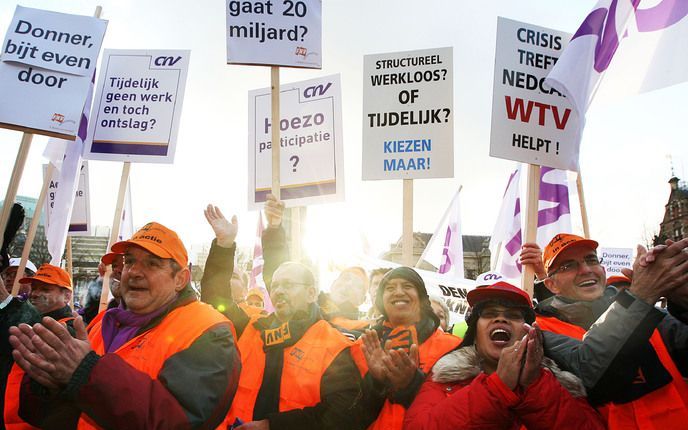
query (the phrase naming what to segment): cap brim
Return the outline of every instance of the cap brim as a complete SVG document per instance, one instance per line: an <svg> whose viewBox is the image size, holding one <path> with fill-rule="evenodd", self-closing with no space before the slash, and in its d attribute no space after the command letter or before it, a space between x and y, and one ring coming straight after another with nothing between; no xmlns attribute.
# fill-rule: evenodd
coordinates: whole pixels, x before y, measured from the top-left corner
<svg viewBox="0 0 688 430"><path fill-rule="evenodd" d="M112 253L119 254L123 254L129 246L136 246L142 248L147 251L161 258L168 259L175 259L169 252L153 243L146 242L146 243L134 241L122 241L116 243L111 246Z"/></svg>
<svg viewBox="0 0 688 430"><path fill-rule="evenodd" d="M474 306L478 303L484 301L502 299L526 306L530 307L531 304L525 299L525 297L515 292L486 287L481 288L476 288L468 292L467 296L467 300L470 306Z"/></svg>
<svg viewBox="0 0 688 430"><path fill-rule="evenodd" d="M123 256L123 253L117 252L106 253L101 259L101 262L106 265L109 265L113 263L115 259L119 256Z"/></svg>
<svg viewBox="0 0 688 430"><path fill-rule="evenodd" d="M36 275L32 277L25 277L20 279L19 282L21 284L25 284L37 281L43 282L43 283L56 286L62 288L72 291L74 289L70 286L67 286L56 283L53 279L45 278L39 275Z"/></svg>

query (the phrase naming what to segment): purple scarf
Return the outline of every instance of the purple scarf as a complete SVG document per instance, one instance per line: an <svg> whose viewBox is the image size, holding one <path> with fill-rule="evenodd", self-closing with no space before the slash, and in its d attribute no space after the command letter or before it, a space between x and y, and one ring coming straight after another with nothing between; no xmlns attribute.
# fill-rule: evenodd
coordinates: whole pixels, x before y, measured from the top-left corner
<svg viewBox="0 0 688 430"><path fill-rule="evenodd" d="M104 343L106 353L114 352L134 337L140 329L148 324L154 319L167 311L170 305L178 297L175 297L171 302L152 312L147 314L135 314L124 308L124 302L120 303L119 307L108 310L103 317L101 331Z"/></svg>

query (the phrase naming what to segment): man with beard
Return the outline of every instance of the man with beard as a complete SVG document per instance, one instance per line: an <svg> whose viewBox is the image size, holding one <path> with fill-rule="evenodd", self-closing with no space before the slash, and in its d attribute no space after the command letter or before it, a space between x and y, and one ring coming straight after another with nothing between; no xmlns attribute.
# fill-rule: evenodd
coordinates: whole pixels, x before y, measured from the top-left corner
<svg viewBox="0 0 688 430"><path fill-rule="evenodd" d="M1 378L2 378L3 420L5 427L24 422L18 416L19 389L24 372L15 364L11 354L12 348L9 342L9 327L24 323L31 325L40 322L42 317L46 316L67 324L68 329L74 335L72 323L74 318L69 303L72 293L72 283L69 274L61 268L44 263L38 270L34 276L20 279L21 284L30 284L31 288L28 301L22 301L17 298L11 297L5 288L0 288L0 326L2 337L0 341L3 359Z"/></svg>

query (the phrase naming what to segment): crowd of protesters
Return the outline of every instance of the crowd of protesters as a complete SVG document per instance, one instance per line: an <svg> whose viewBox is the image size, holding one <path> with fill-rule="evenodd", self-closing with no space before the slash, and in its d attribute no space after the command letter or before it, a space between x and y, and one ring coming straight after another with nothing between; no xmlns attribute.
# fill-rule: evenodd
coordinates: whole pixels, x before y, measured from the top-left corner
<svg viewBox="0 0 688 430"><path fill-rule="evenodd" d="M480 276L466 298L470 308L465 321L450 327L448 307L442 298L430 296L420 275L410 267L381 268L368 273L361 267L346 267L324 293L309 266L292 260L282 222L284 204L269 194L265 208L268 225L262 236L265 290L250 288L247 274L234 265L238 219L225 217L218 207L209 205L203 214L215 234L203 274L200 297L191 289L187 250L173 229L151 221L127 240L113 244L79 314L71 310L72 281L66 271L52 265L28 266L23 274L17 274L18 260L3 261L0 305L3 426L8 429L134 428L309 429L675 429L688 424L688 238L646 250L639 246L636 261L626 277L607 280L594 240L563 233L555 236L543 250L534 244L524 244L519 261L532 267L537 279L536 300L494 271ZM112 299L105 310L98 312L103 282L110 287ZM11 286L18 275L22 293L12 297ZM358 312L366 299L372 304L368 312ZM661 298L668 302L665 310L654 306ZM263 309L268 299L275 311Z"/></svg>

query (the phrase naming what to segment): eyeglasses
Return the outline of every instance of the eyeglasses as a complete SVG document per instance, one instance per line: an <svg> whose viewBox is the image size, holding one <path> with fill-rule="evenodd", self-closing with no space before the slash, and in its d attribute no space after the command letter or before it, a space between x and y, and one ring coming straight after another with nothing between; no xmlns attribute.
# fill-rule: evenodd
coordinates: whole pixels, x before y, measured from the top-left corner
<svg viewBox="0 0 688 430"><path fill-rule="evenodd" d="M578 271L580 267L581 262L573 260L565 263L561 265L547 276L551 277L558 273L573 273ZM586 256L583 260L583 263L589 267L595 267L601 265L603 259L599 258L595 255Z"/></svg>
<svg viewBox="0 0 688 430"><path fill-rule="evenodd" d="M512 308L503 309L493 308L482 309L479 313L479 317L489 319L494 319L499 317L500 315L507 319L511 321L524 321L525 319L523 312L521 310Z"/></svg>

